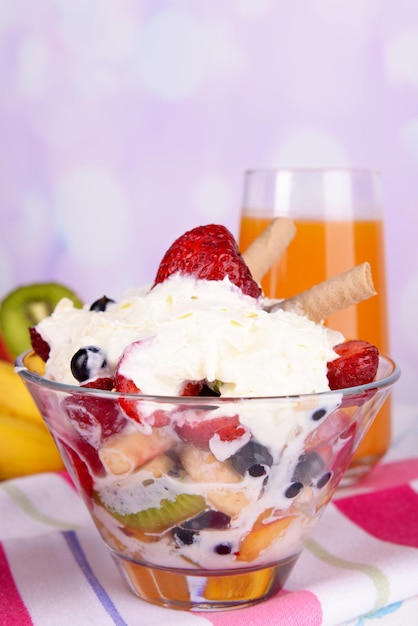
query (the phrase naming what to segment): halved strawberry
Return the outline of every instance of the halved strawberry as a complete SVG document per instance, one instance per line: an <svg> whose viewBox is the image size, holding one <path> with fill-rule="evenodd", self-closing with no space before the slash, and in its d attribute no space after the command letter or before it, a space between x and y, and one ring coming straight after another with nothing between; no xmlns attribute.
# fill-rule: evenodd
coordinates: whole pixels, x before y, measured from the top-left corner
<svg viewBox="0 0 418 626"><path fill-rule="evenodd" d="M245 428L240 424L238 415L233 416L222 416L209 419L195 419L175 424L175 430L178 436L185 442L190 443L203 450L209 450L209 442L216 433L222 441L233 441L243 436L245 432Z"/></svg>
<svg viewBox="0 0 418 626"><path fill-rule="evenodd" d="M231 282L240 288L242 292L255 298L261 297L261 289L252 277L249 269L239 252L237 244L231 232L222 225L211 224L204 226L200 226L185 233L174 242L165 254L159 266L155 280L154 285L163 282L170 276L178 272L194 276L199 279L221 281L227 276Z"/></svg>
<svg viewBox="0 0 418 626"><path fill-rule="evenodd" d="M378 366L379 353L377 347L363 340L348 340L340 344L336 345L333 349L339 356L327 364L327 374L329 385L332 390L352 387L372 382L375 378Z"/></svg>

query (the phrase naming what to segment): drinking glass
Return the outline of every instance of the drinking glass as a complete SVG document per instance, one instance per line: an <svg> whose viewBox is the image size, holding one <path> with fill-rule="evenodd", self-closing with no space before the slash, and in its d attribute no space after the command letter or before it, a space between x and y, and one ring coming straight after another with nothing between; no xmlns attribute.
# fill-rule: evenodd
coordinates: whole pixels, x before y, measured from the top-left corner
<svg viewBox="0 0 418 626"><path fill-rule="evenodd" d="M281 216L291 217L296 226L296 235L282 256L261 281L265 295L272 298L287 298L366 261L370 263L375 287L378 295L335 314L325 320L325 324L342 332L346 337L366 340L375 345L383 352L389 352L385 267L384 226L381 175L376 171L341 169L253 169L245 172L243 202L239 232L239 246L243 253L273 218ZM387 400L357 451L346 477L346 482L358 480L384 456L391 442L391 414L389 401Z"/></svg>

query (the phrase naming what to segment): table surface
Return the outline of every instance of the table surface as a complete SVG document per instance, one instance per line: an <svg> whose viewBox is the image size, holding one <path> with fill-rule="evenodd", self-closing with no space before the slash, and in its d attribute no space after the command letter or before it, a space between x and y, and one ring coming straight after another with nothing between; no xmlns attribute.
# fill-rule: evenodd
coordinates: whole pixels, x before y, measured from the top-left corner
<svg viewBox="0 0 418 626"><path fill-rule="evenodd" d="M384 460L358 487L340 490L327 508L283 590L276 597L253 607L227 612L205 613L174 611L150 605L136 598L125 586L82 503L64 474L40 474L0 483L0 626L137 626L179 625L184 626L325 626L418 625L418 407L395 405L394 410L394 432L392 446Z"/></svg>

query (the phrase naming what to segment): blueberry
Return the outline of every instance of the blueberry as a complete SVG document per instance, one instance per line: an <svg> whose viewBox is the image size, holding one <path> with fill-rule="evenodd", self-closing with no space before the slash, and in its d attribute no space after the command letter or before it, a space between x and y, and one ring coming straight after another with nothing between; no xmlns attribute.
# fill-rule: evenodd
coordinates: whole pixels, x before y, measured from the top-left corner
<svg viewBox="0 0 418 626"><path fill-rule="evenodd" d="M326 472L318 479L316 487L320 489L326 485L329 481L331 477L332 473L333 472L327 471L329 472Z"/></svg>
<svg viewBox="0 0 418 626"><path fill-rule="evenodd" d="M313 450L308 452L304 452L299 458L293 473L292 480L301 482L305 485L308 485L312 483L312 479L320 475L324 469L325 463L322 457L316 452Z"/></svg>
<svg viewBox="0 0 418 626"><path fill-rule="evenodd" d="M288 498L293 498L297 496L303 488L304 486L302 482L297 481L292 483L286 488L285 495Z"/></svg>
<svg viewBox="0 0 418 626"><path fill-rule="evenodd" d="M273 463L273 458L267 447L253 440L251 440L241 448L238 452L231 456L230 460L234 468L239 474L244 475L248 472L251 476L256 477L265 475L271 467Z"/></svg>
<svg viewBox="0 0 418 626"><path fill-rule="evenodd" d="M215 552L220 555L226 555L230 554L232 550L232 546L228 543L222 543L215 546Z"/></svg>
<svg viewBox="0 0 418 626"><path fill-rule="evenodd" d="M179 527L175 527L173 530L173 534L177 544L180 545L192 545L195 540L195 532Z"/></svg>
<svg viewBox="0 0 418 626"><path fill-rule="evenodd" d="M315 421L319 421L323 417L325 416L327 412L326 409L322 408L315 410L313 414L312 415L312 419Z"/></svg>
<svg viewBox="0 0 418 626"><path fill-rule="evenodd" d="M94 346L85 346L87 347L80 348L72 357L70 365L72 374L79 382L83 382L98 375L107 365L106 356L101 348Z"/></svg>
<svg viewBox="0 0 418 626"><path fill-rule="evenodd" d="M212 510L208 510L201 513L195 517L182 523L182 528L193 531L196 531L206 529L221 529L228 528L231 520L230 516L220 511Z"/></svg>
<svg viewBox="0 0 418 626"><path fill-rule="evenodd" d="M104 295L104 296L94 302L90 307L90 311L97 311L95 312L105 311L107 308L108 304L112 303L116 302L115 301L111 299Z"/></svg>

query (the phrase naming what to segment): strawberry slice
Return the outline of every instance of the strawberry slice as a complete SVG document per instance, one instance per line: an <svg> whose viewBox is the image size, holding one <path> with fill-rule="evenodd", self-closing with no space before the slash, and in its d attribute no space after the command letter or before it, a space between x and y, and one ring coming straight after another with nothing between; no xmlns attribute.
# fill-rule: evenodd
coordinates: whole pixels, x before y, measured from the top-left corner
<svg viewBox="0 0 418 626"><path fill-rule="evenodd" d="M185 233L176 240L166 252L159 266L155 280L154 285L163 282L170 276L178 272L194 276L199 279L222 281L226 276L234 284L240 288L244 294L257 298L261 296L261 289L252 277L249 269L239 252L237 244L231 232L222 225L211 224L204 226L200 226Z"/></svg>
<svg viewBox="0 0 418 626"><path fill-rule="evenodd" d="M328 369L327 374L329 385L331 390L342 389L369 383L373 381L377 372L379 354L377 347L363 340L348 340L340 344L336 345L333 349L339 356L327 364Z"/></svg>
<svg viewBox="0 0 418 626"><path fill-rule="evenodd" d="M203 450L209 450L209 442L216 433L222 441L233 441L241 437L245 434L245 428L240 424L238 415L232 416L221 416L210 419L206 419L187 421L175 424L175 430L178 436L185 442L190 443Z"/></svg>

